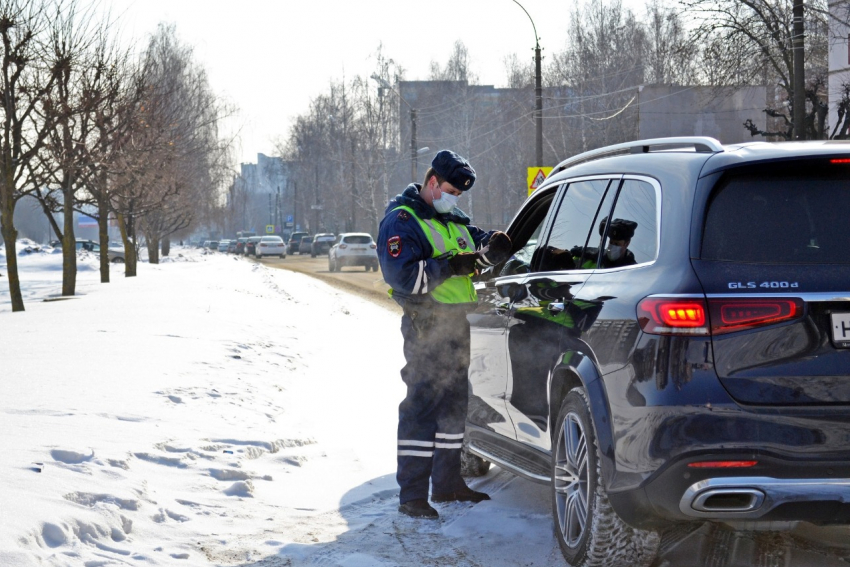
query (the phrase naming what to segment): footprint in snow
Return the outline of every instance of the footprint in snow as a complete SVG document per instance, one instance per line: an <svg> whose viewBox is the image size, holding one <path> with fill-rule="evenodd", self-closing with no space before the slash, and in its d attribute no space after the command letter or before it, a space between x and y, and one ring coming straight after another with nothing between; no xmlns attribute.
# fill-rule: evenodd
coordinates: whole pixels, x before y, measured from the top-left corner
<svg viewBox="0 0 850 567"><path fill-rule="evenodd" d="M90 461L94 458L94 451L92 450L86 453L72 450L55 449L51 451L51 457L55 460L67 464L79 464Z"/></svg>

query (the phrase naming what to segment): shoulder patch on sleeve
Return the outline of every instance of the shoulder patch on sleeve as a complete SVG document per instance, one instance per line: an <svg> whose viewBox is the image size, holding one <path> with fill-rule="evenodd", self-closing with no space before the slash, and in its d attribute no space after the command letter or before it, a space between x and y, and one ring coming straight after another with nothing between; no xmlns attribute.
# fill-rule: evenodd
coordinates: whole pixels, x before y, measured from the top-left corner
<svg viewBox="0 0 850 567"><path fill-rule="evenodd" d="M387 244L388 252L392 258L397 258L401 254L402 244L400 236L393 236L388 239Z"/></svg>
<svg viewBox="0 0 850 567"><path fill-rule="evenodd" d="M397 218L402 221L406 221L410 219L410 215L407 211L403 210L402 210L398 212Z"/></svg>

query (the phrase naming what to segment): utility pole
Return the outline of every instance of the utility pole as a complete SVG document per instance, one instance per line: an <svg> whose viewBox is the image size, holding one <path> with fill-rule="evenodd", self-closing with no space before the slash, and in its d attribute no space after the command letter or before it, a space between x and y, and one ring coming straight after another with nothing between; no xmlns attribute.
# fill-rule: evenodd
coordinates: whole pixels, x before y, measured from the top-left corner
<svg viewBox="0 0 850 567"><path fill-rule="evenodd" d="M542 85L541 62L541 49L538 42L535 48L535 112L536 146L536 166L543 166L543 125L542 121L543 117Z"/></svg>
<svg viewBox="0 0 850 567"><path fill-rule="evenodd" d="M278 228L282 236L283 231L282 212L282 204L280 187L278 184L277 188L276 207L277 216L276 214L276 225L277 223L276 232Z"/></svg>
<svg viewBox="0 0 850 567"><path fill-rule="evenodd" d="M414 183L417 181L417 164L418 160L417 135L417 111L404 99L400 93L385 80L373 72L371 78L384 88L391 90L398 96L399 100L405 104L409 109L410 113L411 127L411 182ZM428 148L423 148L424 152Z"/></svg>
<svg viewBox="0 0 850 567"><path fill-rule="evenodd" d="M297 196L298 192L297 187L297 181L293 181L293 221L292 232L296 231L298 227L297 220Z"/></svg>
<svg viewBox="0 0 850 567"><path fill-rule="evenodd" d="M417 158L416 135L416 131L417 123L416 125L417 114L415 109L411 107L410 109L411 127L411 182L415 183L417 180Z"/></svg>
<svg viewBox="0 0 850 567"><path fill-rule="evenodd" d="M268 195L269 199L269 224L272 225L273 223L273 215L272 198L272 194L271 191Z"/></svg>
<svg viewBox="0 0 850 567"><path fill-rule="evenodd" d="M532 24L535 36L535 108L534 115L536 148L535 161L534 167L541 167L544 165L543 158L543 112L542 89L541 48L539 44L539 38L536 31L536 27L530 15L527 11L517 0L513 0L527 15Z"/></svg>
<svg viewBox="0 0 850 567"><path fill-rule="evenodd" d="M794 0L793 7L793 33L792 37L794 77L793 84L794 89L793 110L793 122L794 140L806 140L806 127L805 122L806 108L805 85L804 56L804 11L803 0Z"/></svg>

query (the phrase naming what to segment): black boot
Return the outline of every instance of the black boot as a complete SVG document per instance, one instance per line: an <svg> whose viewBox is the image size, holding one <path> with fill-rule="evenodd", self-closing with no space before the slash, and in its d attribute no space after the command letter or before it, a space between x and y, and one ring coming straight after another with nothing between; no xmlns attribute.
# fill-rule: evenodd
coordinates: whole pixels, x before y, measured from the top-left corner
<svg viewBox="0 0 850 567"><path fill-rule="evenodd" d="M462 489L447 493L437 494L431 494L431 501L436 503L455 502L470 502L477 503L486 500L490 500L490 496L486 493L475 491L468 487L461 488Z"/></svg>
<svg viewBox="0 0 850 567"><path fill-rule="evenodd" d="M424 499L416 499L404 503L399 506L398 511L403 514L414 518L437 519L439 518L438 512Z"/></svg>

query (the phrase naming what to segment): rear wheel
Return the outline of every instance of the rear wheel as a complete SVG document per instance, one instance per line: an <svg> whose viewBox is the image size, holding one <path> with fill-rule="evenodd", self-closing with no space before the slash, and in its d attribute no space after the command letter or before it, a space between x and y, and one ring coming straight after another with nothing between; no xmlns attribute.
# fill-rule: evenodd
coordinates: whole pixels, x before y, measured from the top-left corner
<svg viewBox="0 0 850 567"><path fill-rule="evenodd" d="M118 257L116 257L111 260L112 263L119 264L125 263L125 262L124 258Z"/></svg>
<svg viewBox="0 0 850 567"><path fill-rule="evenodd" d="M552 453L553 509L555 533L565 559L573 567L583 567L616 565L647 566L654 562L661 539L656 532L635 529L624 523L611 506L602 482L598 448L586 393L583 388L575 388L564 398L556 423L556 438Z"/></svg>

